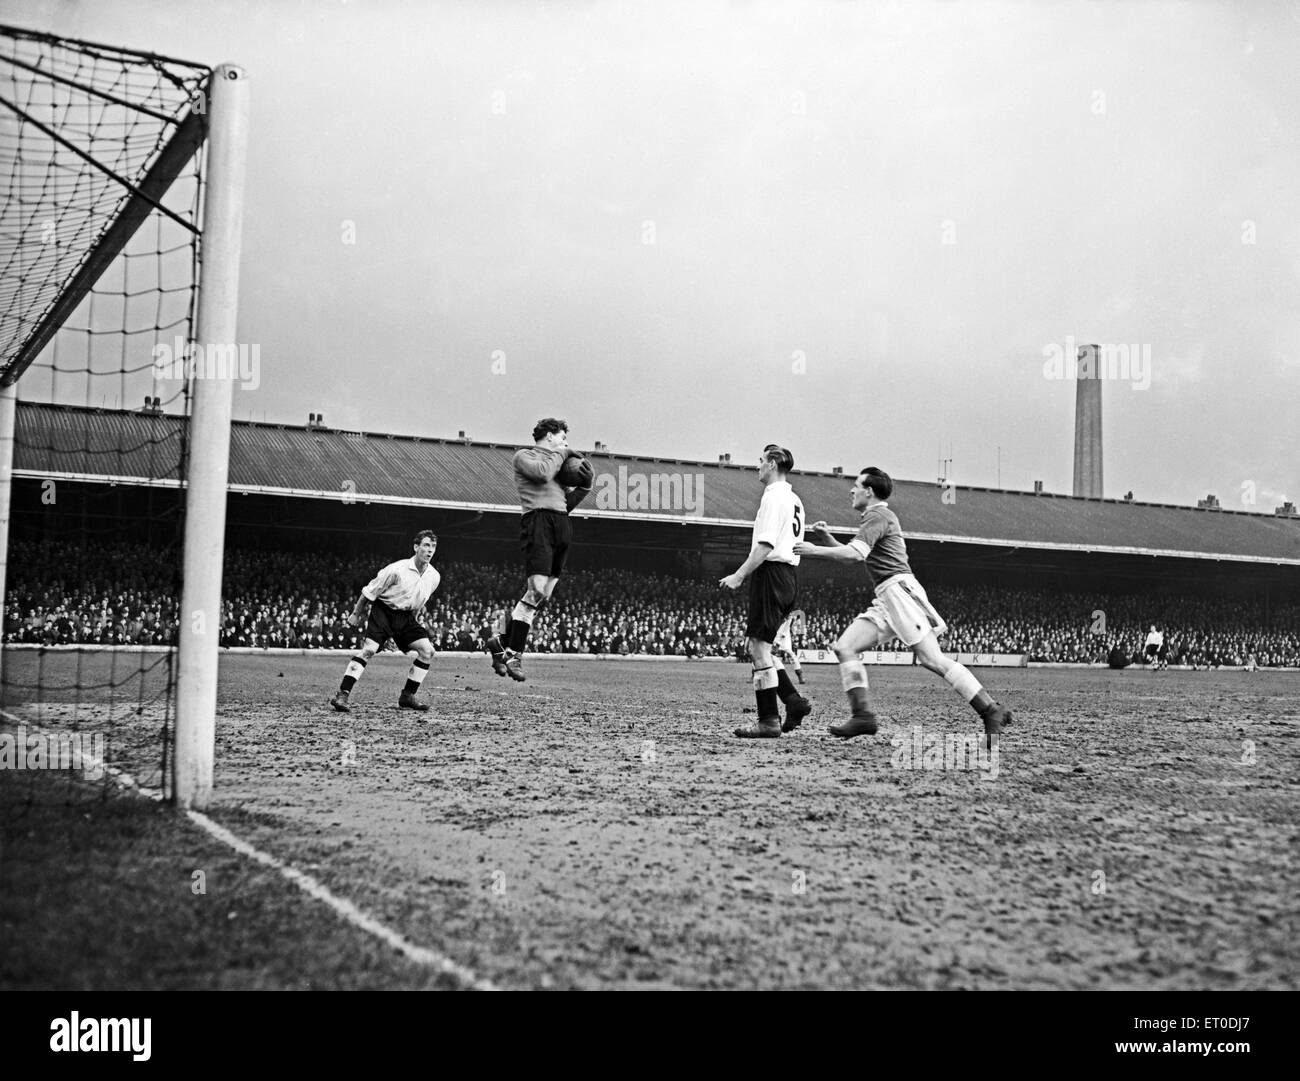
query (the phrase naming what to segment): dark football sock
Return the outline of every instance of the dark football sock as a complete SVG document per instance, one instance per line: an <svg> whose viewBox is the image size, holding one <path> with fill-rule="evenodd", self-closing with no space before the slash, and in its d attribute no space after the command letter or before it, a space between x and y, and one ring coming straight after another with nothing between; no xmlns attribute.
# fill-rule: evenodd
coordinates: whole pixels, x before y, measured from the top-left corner
<svg viewBox="0 0 1300 1081"><path fill-rule="evenodd" d="M509 623L508 636L508 647L516 653L522 653L526 646L527 638L531 629L531 625L521 620L513 619Z"/></svg>
<svg viewBox="0 0 1300 1081"><path fill-rule="evenodd" d="M411 673L406 681L402 692L404 696L413 696L418 692L429 669L429 664L416 659L412 664ZM419 676L413 679L412 676Z"/></svg>
<svg viewBox="0 0 1300 1081"><path fill-rule="evenodd" d="M790 698L798 696L798 692L791 681L787 672L785 669L780 669L777 674L778 682L776 690L777 697L783 702L788 702Z"/></svg>
<svg viewBox="0 0 1300 1081"><path fill-rule="evenodd" d="M759 720L779 716L777 688L758 689L755 693Z"/></svg>
<svg viewBox="0 0 1300 1081"><path fill-rule="evenodd" d="M871 712L868 689L864 687L852 687L847 692L852 711L855 715Z"/></svg>
<svg viewBox="0 0 1300 1081"><path fill-rule="evenodd" d="M340 690L344 692L350 692L357 682L356 678L351 676L344 676L340 685Z"/></svg>

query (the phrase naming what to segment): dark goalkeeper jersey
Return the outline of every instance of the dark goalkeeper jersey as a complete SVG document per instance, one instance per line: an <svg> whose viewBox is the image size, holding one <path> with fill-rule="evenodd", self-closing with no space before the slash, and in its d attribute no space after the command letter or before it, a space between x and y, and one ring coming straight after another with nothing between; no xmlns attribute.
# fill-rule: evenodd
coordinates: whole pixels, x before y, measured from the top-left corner
<svg viewBox="0 0 1300 1081"><path fill-rule="evenodd" d="M863 512L858 533L848 544L864 554L866 572L869 584L873 588L886 579L898 574L911 574L904 538L898 518L884 501L873 505Z"/></svg>
<svg viewBox="0 0 1300 1081"><path fill-rule="evenodd" d="M565 489L554 479L568 456L565 451L536 446L521 449L514 454L513 461L514 478L523 513L543 509L564 513L568 511Z"/></svg>

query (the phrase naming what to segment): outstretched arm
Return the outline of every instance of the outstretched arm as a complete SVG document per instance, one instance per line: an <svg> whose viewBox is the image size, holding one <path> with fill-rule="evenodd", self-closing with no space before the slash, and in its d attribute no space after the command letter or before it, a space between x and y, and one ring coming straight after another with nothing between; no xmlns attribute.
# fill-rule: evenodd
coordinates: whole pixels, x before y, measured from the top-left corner
<svg viewBox="0 0 1300 1081"><path fill-rule="evenodd" d="M824 521L819 521L810 526L811 530L822 544L817 546L804 540L795 544L794 551L802 558L825 559L847 563L864 561L869 550L856 540L846 545L835 539Z"/></svg>
<svg viewBox="0 0 1300 1081"><path fill-rule="evenodd" d="M836 543L828 547L813 545L806 542L799 542L794 547L795 552L803 558L811 558L824 559L845 563L861 562L867 557L855 546Z"/></svg>
<svg viewBox="0 0 1300 1081"><path fill-rule="evenodd" d="M834 538L827 524L824 520L819 520L811 525L809 528L823 545L834 547L839 547L843 546L839 541Z"/></svg>

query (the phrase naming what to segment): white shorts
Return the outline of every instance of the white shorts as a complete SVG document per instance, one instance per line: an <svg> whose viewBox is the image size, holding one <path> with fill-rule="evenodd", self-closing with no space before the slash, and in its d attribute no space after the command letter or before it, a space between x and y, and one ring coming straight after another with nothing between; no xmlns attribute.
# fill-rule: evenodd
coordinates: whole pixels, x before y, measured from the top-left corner
<svg viewBox="0 0 1300 1081"><path fill-rule="evenodd" d="M772 645L774 650L793 654L793 649L791 633L791 618L788 617L780 626L777 631Z"/></svg>
<svg viewBox="0 0 1300 1081"><path fill-rule="evenodd" d="M939 636L946 632L947 626L930 603L923 588L912 574L898 574L887 579L877 587L875 598L870 608L856 618L869 621L887 636L892 635L909 647L916 646L929 632Z"/></svg>

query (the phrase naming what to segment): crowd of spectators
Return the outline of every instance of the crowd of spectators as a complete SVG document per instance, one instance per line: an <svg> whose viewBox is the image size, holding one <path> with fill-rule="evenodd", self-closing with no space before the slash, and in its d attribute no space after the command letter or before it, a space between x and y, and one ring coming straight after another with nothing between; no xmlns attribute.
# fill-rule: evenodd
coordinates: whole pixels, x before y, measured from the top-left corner
<svg viewBox="0 0 1300 1081"><path fill-rule="evenodd" d="M1162 661L1208 668L1223 665L1300 666L1300 605L1265 613L1241 602L1159 594L1099 594L977 586L932 586L928 595L950 626L940 643L950 652L1028 654L1031 660L1089 663L1142 663L1145 634L1153 623L1165 633ZM104 545L89 553L66 544L12 544L3 626L5 642L167 645L177 640L180 614L176 555L124 544ZM745 657L745 595L723 592L714 581L608 569L570 572L534 628L531 651ZM224 646L344 649L357 647L361 633L343 622L365 584L386 560L383 555L356 559L321 552L281 553L230 550L226 557L219 639ZM477 650L507 614L523 585L517 565L436 562L443 581L428 611L427 623L437 650ZM804 632L795 635L795 648L828 649L848 622L871 602L864 581L844 579L835 584L805 584L800 602L806 617Z"/></svg>
<svg viewBox="0 0 1300 1081"><path fill-rule="evenodd" d="M1248 603L1166 594L1100 594L966 586L959 589L929 589L931 600L950 625L942 644L948 651L1026 653L1032 661L1115 664L1121 656L1127 664L1144 664L1146 635L1153 625L1164 636L1158 659L1167 664L1206 667L1248 665L1252 658L1258 667L1300 666L1300 606L1288 606L1268 614Z"/></svg>

